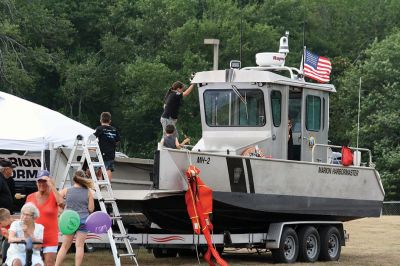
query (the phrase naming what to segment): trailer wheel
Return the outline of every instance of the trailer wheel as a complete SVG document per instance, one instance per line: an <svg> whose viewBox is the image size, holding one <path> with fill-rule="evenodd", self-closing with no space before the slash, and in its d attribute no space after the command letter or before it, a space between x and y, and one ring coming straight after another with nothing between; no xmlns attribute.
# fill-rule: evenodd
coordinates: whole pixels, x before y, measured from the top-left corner
<svg viewBox="0 0 400 266"><path fill-rule="evenodd" d="M195 257L197 256L196 251L197 250L187 249L180 249L178 252L179 257Z"/></svg>
<svg viewBox="0 0 400 266"><path fill-rule="evenodd" d="M298 236L299 240L299 258L301 261L308 262L313 262L317 261L320 253L320 238L319 234L317 230L314 226L305 226L300 229L299 232Z"/></svg>
<svg viewBox="0 0 400 266"><path fill-rule="evenodd" d="M323 228L320 233L321 239L321 250L320 254L319 259L325 261L338 261L341 253L341 238L339 230L334 226L329 226Z"/></svg>
<svg viewBox="0 0 400 266"><path fill-rule="evenodd" d="M224 250L224 246L222 245L218 245L216 246L215 247L216 250L221 256ZM207 252L208 248L207 246L202 246L204 247L200 247L198 248L201 254L204 256L205 253Z"/></svg>
<svg viewBox="0 0 400 266"><path fill-rule="evenodd" d="M285 227L283 230L281 237L279 248L271 250L274 261L280 263L294 263L297 259L299 251L298 238L296 232L293 228L289 227Z"/></svg>
<svg viewBox="0 0 400 266"><path fill-rule="evenodd" d="M221 256L224 250L224 246L222 245L223 246L220 245L218 246L216 246L216 250Z"/></svg>
<svg viewBox="0 0 400 266"><path fill-rule="evenodd" d="M163 258L172 257L176 257L178 252L177 253L177 249L173 249L159 248L153 248L152 250L155 258Z"/></svg>

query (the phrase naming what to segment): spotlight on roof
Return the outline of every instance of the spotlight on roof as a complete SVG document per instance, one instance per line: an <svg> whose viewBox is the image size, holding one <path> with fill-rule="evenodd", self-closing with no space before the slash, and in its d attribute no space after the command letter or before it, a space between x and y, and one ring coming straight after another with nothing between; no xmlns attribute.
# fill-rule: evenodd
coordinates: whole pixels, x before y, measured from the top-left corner
<svg viewBox="0 0 400 266"><path fill-rule="evenodd" d="M241 61L237 60L231 60L230 63L230 68L233 69L240 69L241 67Z"/></svg>

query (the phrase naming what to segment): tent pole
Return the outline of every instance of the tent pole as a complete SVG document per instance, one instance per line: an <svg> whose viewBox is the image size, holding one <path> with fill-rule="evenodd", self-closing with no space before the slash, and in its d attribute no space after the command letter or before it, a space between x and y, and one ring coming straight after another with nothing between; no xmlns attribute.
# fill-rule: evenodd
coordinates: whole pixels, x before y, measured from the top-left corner
<svg viewBox="0 0 400 266"><path fill-rule="evenodd" d="M45 148L44 150L45 144L44 146L45 142L45 140L43 137L43 143L42 147L43 147L41 151L41 170L44 170L45 169L44 165L45 167Z"/></svg>

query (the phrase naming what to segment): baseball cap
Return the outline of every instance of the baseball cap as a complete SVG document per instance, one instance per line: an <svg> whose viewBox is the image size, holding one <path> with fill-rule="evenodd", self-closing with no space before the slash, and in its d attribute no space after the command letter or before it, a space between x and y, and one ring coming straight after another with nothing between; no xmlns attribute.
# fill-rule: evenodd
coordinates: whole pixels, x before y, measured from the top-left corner
<svg viewBox="0 0 400 266"><path fill-rule="evenodd" d="M10 160L6 159L1 159L0 161L0 165L3 167L9 167L14 168L18 165L12 163Z"/></svg>
<svg viewBox="0 0 400 266"><path fill-rule="evenodd" d="M46 176L50 176L50 175L49 171L45 170L40 170L37 174L37 180L39 180L44 179L42 178Z"/></svg>

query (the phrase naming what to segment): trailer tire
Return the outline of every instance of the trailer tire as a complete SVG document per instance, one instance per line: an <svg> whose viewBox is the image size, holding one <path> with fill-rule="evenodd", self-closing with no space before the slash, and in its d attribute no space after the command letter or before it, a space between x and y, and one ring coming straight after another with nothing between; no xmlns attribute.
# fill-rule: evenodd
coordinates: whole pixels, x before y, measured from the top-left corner
<svg viewBox="0 0 400 266"><path fill-rule="evenodd" d="M197 250L187 249L180 249L178 252L179 257L195 257L197 256L196 251Z"/></svg>
<svg viewBox="0 0 400 266"><path fill-rule="evenodd" d="M224 246L222 245L218 245L216 246L215 247L216 250L221 256L224 250ZM199 247L199 249L200 253L204 256L205 253L207 252L208 248L207 246L202 246L204 247Z"/></svg>
<svg viewBox="0 0 400 266"><path fill-rule="evenodd" d="M298 234L299 242L299 260L305 262L313 262L317 261L320 253L320 238L319 234L317 230L314 226L305 226L301 228L300 229Z"/></svg>
<svg viewBox="0 0 400 266"><path fill-rule="evenodd" d="M278 249L272 249L272 255L275 262L280 263L292 263L296 262L298 256L299 250L299 246L297 233L296 232L293 228L289 227L285 227L283 230L280 241L280 244Z"/></svg>
<svg viewBox="0 0 400 266"><path fill-rule="evenodd" d="M321 241L321 249L319 259L323 261L335 261L339 260L341 252L341 236L339 230L334 226L326 226L328 227L323 227L320 233Z"/></svg>
<svg viewBox="0 0 400 266"><path fill-rule="evenodd" d="M216 246L216 250L221 256L224 250L224 246L223 245L221 246L222 245L218 245Z"/></svg>
<svg viewBox="0 0 400 266"><path fill-rule="evenodd" d="M173 249L159 248L153 248L152 250L155 258L163 258L172 257L176 257L178 252L177 249Z"/></svg>

